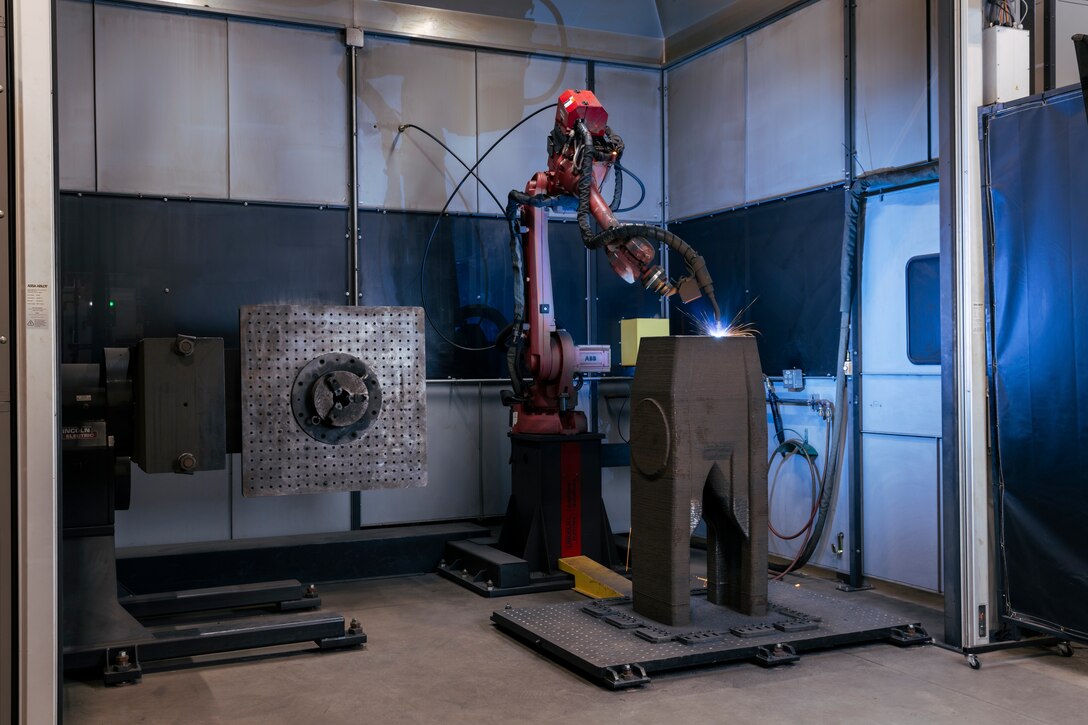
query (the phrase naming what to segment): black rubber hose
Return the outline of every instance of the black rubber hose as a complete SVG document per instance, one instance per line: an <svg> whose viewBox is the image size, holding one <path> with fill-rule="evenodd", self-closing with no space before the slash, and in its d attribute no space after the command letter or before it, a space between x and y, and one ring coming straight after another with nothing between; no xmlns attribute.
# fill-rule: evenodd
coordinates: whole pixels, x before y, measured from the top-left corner
<svg viewBox="0 0 1088 725"><path fill-rule="evenodd" d="M425 244L420 265L420 293L421 305L426 313L427 307L424 276L430 250L442 219L461 187L471 178L482 163L499 144L518 128L536 116L555 107L554 103L534 110L505 132L482 154L458 183L448 197L437 217L431 232ZM441 331L433 321L430 315L425 313L427 322L440 338L457 349L476 352L490 350L495 348L494 344L482 347L470 347L459 344L448 337ZM523 276L519 264L520 260L514 260L514 277L523 285ZM515 288L515 300L519 294Z"/></svg>
<svg viewBox="0 0 1088 725"><path fill-rule="evenodd" d="M835 448L827 452L827 461L824 472L824 481L816 520L812 533L803 549L789 565L770 565L771 570L779 572L798 569L806 564L819 546L827 524L834 516L834 506L837 501L842 462L846 443L847 399L846 373L844 367L848 349L851 324L851 315L856 285L854 270L856 254L863 223L863 196L868 184L860 181L854 183L846 194L846 222L844 232L840 273L841 282L840 297L840 330L837 360L835 412L833 441Z"/></svg>
<svg viewBox="0 0 1088 725"><path fill-rule="evenodd" d="M638 185L640 189L640 194L639 198L632 206L624 208L613 209L614 215L631 211L639 207L645 199L646 195L646 189L644 184L639 177L618 162L615 165L617 170L631 177Z"/></svg>
<svg viewBox="0 0 1088 725"><path fill-rule="evenodd" d="M625 149L625 145L621 137L613 132L611 128L606 127L606 133L610 141L614 155L612 159L613 166L615 167L614 180L614 190L612 202L610 206L613 214L618 213L621 207L623 190L623 175L621 172L620 162Z"/></svg>
<svg viewBox="0 0 1088 725"><path fill-rule="evenodd" d="M779 404L779 399L773 388L769 387L767 400L772 412L772 418L776 433L775 434L780 446L785 443L785 432Z"/></svg>
<svg viewBox="0 0 1088 725"><path fill-rule="evenodd" d="M619 212L621 206L623 191L623 175L617 161L613 163L615 168L614 177L614 189L613 198L610 207L614 215Z"/></svg>
<svg viewBox="0 0 1088 725"><path fill-rule="evenodd" d="M441 147L466 169L468 173L477 180L501 210L503 205L485 182L481 179L476 170L476 166L471 167L445 143L439 139L433 134L427 130L413 123L402 124L398 128L398 133L402 133L408 129L414 129L419 131L428 137Z"/></svg>
<svg viewBox="0 0 1088 725"><path fill-rule="evenodd" d="M672 232L662 228L648 225L628 224L610 228L591 238L585 245L591 249L596 249L634 238L641 237L655 240L664 243L682 258L689 272L712 307L715 320L720 321L720 310L714 292L714 285L703 258L697 251Z"/></svg>
<svg viewBox="0 0 1088 725"><path fill-rule="evenodd" d="M523 258L521 242L521 227L518 209L520 205L527 205L540 208L558 207L566 197L562 196L530 195L516 190L511 190L508 195L508 202L504 212L510 226L510 242L511 256L515 282L513 291L514 299L514 310L513 317L515 324L524 320L524 276L521 271L523 267Z"/></svg>
<svg viewBox="0 0 1088 725"><path fill-rule="evenodd" d="M578 120L576 128L582 139L581 173L577 184L578 200L577 220L583 241L588 247L588 241L593 238L593 230L590 218L590 199L593 181L592 175L593 165L594 144L592 136L583 123Z"/></svg>
<svg viewBox="0 0 1088 725"><path fill-rule="evenodd" d="M512 322L496 340L497 347L506 347L506 359L508 372L516 399L526 399L526 386L521 377L519 366L521 347L520 327L524 320L525 303L524 296L523 253L521 239L520 206L525 205L541 208L556 207L565 201L566 196L532 195L512 189L508 195L508 201L505 212L510 226L510 243L512 264L514 273L514 309Z"/></svg>

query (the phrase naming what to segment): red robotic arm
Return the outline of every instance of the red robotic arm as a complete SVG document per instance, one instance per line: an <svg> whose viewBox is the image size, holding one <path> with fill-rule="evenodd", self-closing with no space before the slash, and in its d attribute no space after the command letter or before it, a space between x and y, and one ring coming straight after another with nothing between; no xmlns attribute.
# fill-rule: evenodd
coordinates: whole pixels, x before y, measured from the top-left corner
<svg viewBox="0 0 1088 725"><path fill-rule="evenodd" d="M587 431L585 414L577 410L576 374L610 369L608 346L575 346L569 334L555 325L547 229L546 208L572 196L579 201L579 226L587 248L603 248L615 273L629 283L639 282L648 289L666 297L678 292L685 303L705 294L718 317L712 282L701 257L674 234L655 227L621 224L599 191L604 179L623 153L623 142L607 125L607 113L592 92L567 90L559 98L555 125L548 139L548 171L534 174L523 193L511 192L512 203L517 202L515 227L520 233L520 251L524 261L524 311L516 310L513 335L509 356L514 392L507 400L514 413L513 432L539 434L573 434ZM661 266L654 263L657 248L646 237L666 243L682 257L691 274L677 282L671 281ZM595 219L602 232L594 234L589 218Z"/></svg>

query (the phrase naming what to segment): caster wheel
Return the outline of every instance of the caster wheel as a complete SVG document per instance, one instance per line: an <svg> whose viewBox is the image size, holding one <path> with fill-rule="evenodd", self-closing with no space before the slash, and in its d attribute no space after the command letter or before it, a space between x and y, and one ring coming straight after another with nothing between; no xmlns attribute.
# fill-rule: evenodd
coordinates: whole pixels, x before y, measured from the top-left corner
<svg viewBox="0 0 1088 725"><path fill-rule="evenodd" d="M1072 657L1074 653L1072 646L1070 642L1060 642L1057 646L1057 650L1060 656L1065 657Z"/></svg>
<svg viewBox="0 0 1088 725"><path fill-rule="evenodd" d="M978 655L970 654L966 656L967 664L974 670L979 670L981 666L981 662L977 656Z"/></svg>

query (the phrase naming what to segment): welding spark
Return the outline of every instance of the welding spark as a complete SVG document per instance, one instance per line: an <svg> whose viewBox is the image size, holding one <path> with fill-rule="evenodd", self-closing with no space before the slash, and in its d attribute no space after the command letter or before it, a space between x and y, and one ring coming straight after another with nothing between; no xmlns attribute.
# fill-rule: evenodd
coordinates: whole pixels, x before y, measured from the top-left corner
<svg viewBox="0 0 1088 725"><path fill-rule="evenodd" d="M740 319L744 313L752 303L739 311L728 324L723 324L709 315L701 319L695 319L703 334L716 338L731 337L753 337L757 332L752 324L740 322Z"/></svg>

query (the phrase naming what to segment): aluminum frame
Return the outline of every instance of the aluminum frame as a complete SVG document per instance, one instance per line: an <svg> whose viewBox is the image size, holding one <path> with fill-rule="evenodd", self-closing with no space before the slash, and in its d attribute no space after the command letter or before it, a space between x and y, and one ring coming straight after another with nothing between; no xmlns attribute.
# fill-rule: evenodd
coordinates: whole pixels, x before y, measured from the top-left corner
<svg viewBox="0 0 1088 725"><path fill-rule="evenodd" d="M15 325L13 335L16 368L15 411L18 514L18 680L16 696L19 722L56 723L60 700L58 664L60 653L59 627L58 462L59 419L56 281L54 143L53 4L32 0L13 0L6 26L12 46L11 106L14 110L14 237ZM25 292L30 284L43 285L43 296L45 326L28 326L28 307Z"/></svg>
<svg viewBox="0 0 1088 725"><path fill-rule="evenodd" d="M945 642L954 647L967 649L988 644L995 598L993 569L992 502L989 476L985 360L985 272L983 254L980 148L977 110L982 102L982 0L939 0L939 32L940 102L941 254L942 276L942 392L944 415L942 438L942 502L944 541Z"/></svg>

